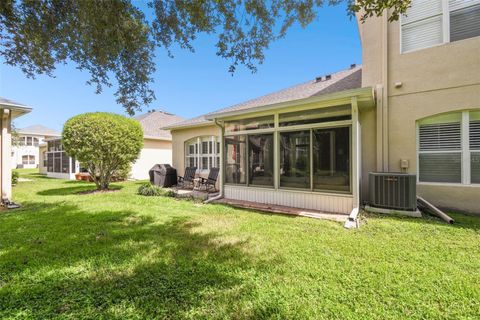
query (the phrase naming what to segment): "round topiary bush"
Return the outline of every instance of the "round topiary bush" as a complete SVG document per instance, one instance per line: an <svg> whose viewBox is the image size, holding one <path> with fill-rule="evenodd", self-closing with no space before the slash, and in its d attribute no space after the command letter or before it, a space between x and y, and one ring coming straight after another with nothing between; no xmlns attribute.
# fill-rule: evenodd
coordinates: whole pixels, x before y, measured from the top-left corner
<svg viewBox="0 0 480 320"><path fill-rule="evenodd" d="M75 116L67 121L64 126L62 136L62 144L67 154L83 163L86 167L97 187L100 190L108 189L110 183L117 172L122 170L136 160L143 146L143 131L141 125L137 121L117 114L98 112L96 113L87 113Z"/></svg>

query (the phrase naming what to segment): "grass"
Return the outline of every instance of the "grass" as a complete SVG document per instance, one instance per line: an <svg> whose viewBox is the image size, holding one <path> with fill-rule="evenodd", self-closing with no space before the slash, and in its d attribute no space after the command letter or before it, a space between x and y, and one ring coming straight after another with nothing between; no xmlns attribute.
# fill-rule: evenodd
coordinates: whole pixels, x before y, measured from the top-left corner
<svg viewBox="0 0 480 320"><path fill-rule="evenodd" d="M370 215L360 230L344 230L341 224L334 222L266 214L219 205L207 205L161 197L146 197L135 194L140 182L115 183L118 191L100 194L76 194L94 188L90 183L47 179L31 171L22 171L22 177L35 180L28 182L20 182L14 189L15 200L24 206L20 209L0 212L0 318L31 318L134 319L157 318L206 319L321 319L325 318L358 319L440 318L451 319L478 319L480 315L480 218L453 214L456 225L448 225L436 219L417 219Z"/></svg>

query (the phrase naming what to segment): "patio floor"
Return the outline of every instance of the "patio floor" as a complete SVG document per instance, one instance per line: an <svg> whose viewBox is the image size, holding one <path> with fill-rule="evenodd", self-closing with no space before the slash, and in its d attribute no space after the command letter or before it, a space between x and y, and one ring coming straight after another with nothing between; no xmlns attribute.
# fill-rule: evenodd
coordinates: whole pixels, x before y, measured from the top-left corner
<svg viewBox="0 0 480 320"><path fill-rule="evenodd" d="M318 219L323 219L340 222L345 222L349 215L346 214L328 213L315 210L296 208L292 207L282 206L267 204L245 201L234 200L228 199L222 199L214 201L217 203L222 203L237 207L250 209L267 212L283 214L304 217L308 217Z"/></svg>

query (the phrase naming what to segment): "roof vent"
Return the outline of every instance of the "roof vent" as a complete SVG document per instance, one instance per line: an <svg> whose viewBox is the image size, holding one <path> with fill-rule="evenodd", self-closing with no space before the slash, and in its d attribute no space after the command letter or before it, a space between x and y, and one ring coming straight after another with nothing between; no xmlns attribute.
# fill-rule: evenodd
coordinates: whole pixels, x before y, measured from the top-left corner
<svg viewBox="0 0 480 320"><path fill-rule="evenodd" d="M356 64L351 64L350 67L350 69L354 69L356 66Z"/></svg>
<svg viewBox="0 0 480 320"><path fill-rule="evenodd" d="M331 75L329 74L325 76L325 80L330 80L331 79Z"/></svg>
<svg viewBox="0 0 480 320"><path fill-rule="evenodd" d="M315 78L315 82L321 82L323 80L322 76L317 77Z"/></svg>

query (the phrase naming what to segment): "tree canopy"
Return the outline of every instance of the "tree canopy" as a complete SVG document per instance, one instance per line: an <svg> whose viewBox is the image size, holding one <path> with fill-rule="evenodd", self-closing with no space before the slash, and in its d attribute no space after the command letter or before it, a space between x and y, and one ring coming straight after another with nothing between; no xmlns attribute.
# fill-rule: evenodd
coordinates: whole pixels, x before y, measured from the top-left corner
<svg viewBox="0 0 480 320"><path fill-rule="evenodd" d="M351 16L360 11L362 21L372 16L380 16L385 9L390 9L390 20L396 20L408 7L411 0L223 0L200 0L192 1L170 0L149 0L148 5L154 13L151 20L130 0L100 0L96 1L82 0L1 0L0 5L0 54L7 64L18 67L30 78L38 74L54 75L56 64L74 62L78 69L88 71L91 77L87 83L95 86L97 92L101 92L103 87L112 85L112 78L116 80L118 87L115 94L118 101L130 115L155 98L150 86L155 68L153 60L155 46L162 47L171 55L171 47L176 44L185 49L194 51L193 42L200 33L215 34L217 38L216 47L218 56L227 59L230 63L229 71L233 73L239 64L253 71L265 60L264 52L272 42L285 36L292 24L297 23L304 27L314 20L323 5L336 5L343 2L348 3L348 12Z"/></svg>

